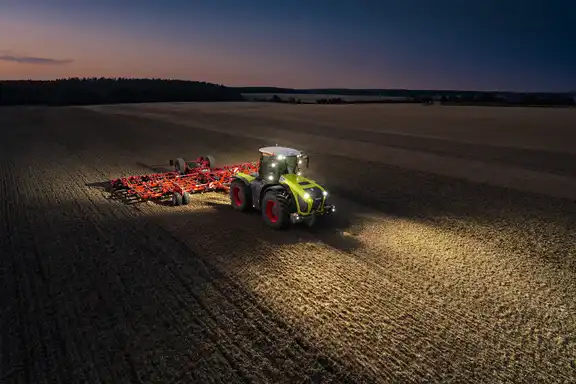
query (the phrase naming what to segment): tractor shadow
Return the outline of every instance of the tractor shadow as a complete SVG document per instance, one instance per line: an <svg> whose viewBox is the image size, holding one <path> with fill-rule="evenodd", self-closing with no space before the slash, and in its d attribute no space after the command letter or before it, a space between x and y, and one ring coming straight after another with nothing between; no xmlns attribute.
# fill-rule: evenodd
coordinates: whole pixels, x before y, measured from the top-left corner
<svg viewBox="0 0 576 384"><path fill-rule="evenodd" d="M143 382L151 382L150 376L165 374L166 366L161 364L151 370L145 355L160 356L178 368L183 365L177 363L183 354L197 357L197 365L184 367L179 371L170 368L170 374L211 377L223 372L231 376L238 373L233 366L214 364L231 345L233 353L242 352L274 356L265 368L276 369L287 377L293 371L312 377L325 376L340 382L373 382L346 359L339 359L319 345L310 335L310 330L288 320L271 301L263 300L245 280L238 266L253 263L258 270L274 278L274 274L264 268L279 261L262 243L241 237L233 231L253 218L242 220L242 215L221 203L212 209L193 210L186 207L155 210L157 215L110 214L117 208L102 202L80 200L52 203L47 201L40 212L58 212L50 217L50 226L44 226L24 240L38 245L43 257L41 267L51 271L45 285L37 272L38 263L26 262L12 269L7 291L2 298L10 297L11 305L3 307L2 317L15 323L13 328L3 327L1 336L13 341L12 332L25 332L29 329L41 329L46 326L46 316L39 316L29 300L40 301L50 308L55 318L70 319L66 331L82 335L93 342L77 344L75 352L91 357L94 348L108 352L112 361L124 361L127 353L137 358L119 369L133 370ZM43 347L55 352L51 357L54 363L65 368L75 363L61 347L62 333L57 329L32 349L39 352ZM98 366L97 357L87 361L90 365L81 373L113 378L116 366ZM47 375L35 365L23 373L16 369L3 374L1 382L25 381L26 375ZM18 294L18 283L23 281L45 290L30 291L26 296ZM15 211L15 225L26 226L26 209ZM249 225L245 232L268 233L257 225ZM80 376L66 375L66 382L81 382ZM72 215L83 225L69 225ZM228 228L222 228L222 222L234 218ZM222 348L205 348L222 341ZM26 243L13 243L14 250ZM307 278L316 280L312 269ZM249 344L243 340L255 340L259 342ZM70 246L71 238L77 246Z"/></svg>
<svg viewBox="0 0 576 384"><path fill-rule="evenodd" d="M252 210L251 212L243 213L238 212L229 204L214 200L212 201L206 201L205 205L224 217L229 222L245 221L245 225L255 228L255 235L261 236L270 242L279 245L284 245L308 242L320 242L332 248L348 253L358 249L363 246L361 242L348 232L352 224L353 218L349 218L347 211L340 212L340 216L336 215L324 217L319 217L313 226L309 227L305 224L292 224L287 230L275 230L268 227L262 219L260 211Z"/></svg>
<svg viewBox="0 0 576 384"><path fill-rule="evenodd" d="M211 192L192 194L192 205L173 206L172 199L168 197L160 200L143 201L133 196L128 195L125 190L112 190L109 181L84 184L87 187L97 189L102 193L103 198L109 201L137 207L141 205L156 205L166 209L165 214L169 216L171 212L185 212L190 210L186 216L186 225L193 227L209 227L215 234L230 229L233 233L239 225L249 236L256 236L268 242L278 245L284 245L310 242L315 243L320 242L330 247L343 252L351 252L362 247L361 242L350 233L350 227L355 219L353 213L343 209L336 214L325 217L319 217L313 226L309 227L305 224L293 224L286 230L275 230L267 226L263 220L260 212L255 210L245 213L238 212L227 202L227 194L219 192ZM207 209L212 213L208 216L201 214L197 211L199 205L194 200L201 201L200 206ZM230 240L236 242L232 237L240 235L233 235Z"/></svg>
<svg viewBox="0 0 576 384"><path fill-rule="evenodd" d="M123 190L114 190L112 189L110 181L103 182L85 183L86 187L95 189L100 191L105 199L111 201L115 201L120 202L127 205L133 205L146 204L146 202L134 197L129 195Z"/></svg>

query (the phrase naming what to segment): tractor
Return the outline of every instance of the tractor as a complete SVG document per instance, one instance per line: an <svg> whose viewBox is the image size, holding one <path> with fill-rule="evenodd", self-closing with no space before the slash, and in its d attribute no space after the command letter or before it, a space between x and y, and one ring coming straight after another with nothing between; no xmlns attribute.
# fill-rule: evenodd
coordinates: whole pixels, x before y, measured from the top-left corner
<svg viewBox="0 0 576 384"><path fill-rule="evenodd" d="M311 227L316 221L317 217L332 214L335 210L335 206L327 203L328 192L320 185L313 180L302 176L302 169L309 166L309 157L301 151L285 147L274 146L259 148L260 158L257 172L253 173L238 172L233 177L230 186L229 193L232 206L238 211L247 212L251 210L256 210L261 212L262 217L266 224L275 229L286 229L292 224L304 223Z"/></svg>

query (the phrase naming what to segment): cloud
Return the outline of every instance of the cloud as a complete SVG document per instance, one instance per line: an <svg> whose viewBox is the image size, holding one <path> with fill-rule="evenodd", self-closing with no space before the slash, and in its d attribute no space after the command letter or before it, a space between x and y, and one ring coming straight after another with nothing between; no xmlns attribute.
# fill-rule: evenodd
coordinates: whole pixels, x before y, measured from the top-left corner
<svg viewBox="0 0 576 384"><path fill-rule="evenodd" d="M13 54L9 51L0 51L0 61L6 61L19 63L24 64L50 65L62 65L71 63L74 60L66 59L55 59L49 58L28 56L18 55Z"/></svg>

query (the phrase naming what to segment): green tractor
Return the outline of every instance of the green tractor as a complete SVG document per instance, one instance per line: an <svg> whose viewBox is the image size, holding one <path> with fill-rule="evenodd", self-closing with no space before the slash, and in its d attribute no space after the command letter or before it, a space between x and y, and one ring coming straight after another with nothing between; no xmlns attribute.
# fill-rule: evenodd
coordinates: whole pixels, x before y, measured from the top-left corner
<svg viewBox="0 0 576 384"><path fill-rule="evenodd" d="M334 205L327 204L328 192L316 182L301 175L302 167L309 167L309 157L302 152L291 148L275 146L260 148L260 159L258 172L253 174L237 173L231 183L230 188L230 198L232 206L237 210L245 212L255 209L261 212L264 221L271 227L275 229L287 229L291 224L304 223L312 227L318 216L331 215L335 210Z"/></svg>

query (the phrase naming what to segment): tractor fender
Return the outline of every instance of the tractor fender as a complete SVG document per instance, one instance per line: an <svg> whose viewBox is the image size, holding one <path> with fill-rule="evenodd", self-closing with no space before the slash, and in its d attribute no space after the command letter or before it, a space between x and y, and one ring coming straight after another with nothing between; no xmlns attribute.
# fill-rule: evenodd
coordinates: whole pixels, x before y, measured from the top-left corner
<svg viewBox="0 0 576 384"><path fill-rule="evenodd" d="M235 180L239 180L243 182L244 184L249 185L250 183L244 178L240 176L234 176L232 180L233 181Z"/></svg>
<svg viewBox="0 0 576 384"><path fill-rule="evenodd" d="M265 194L265 193L272 190L277 191L287 191L291 193L291 191L283 185L281 184L276 184L272 185L268 185L261 189L260 194L260 201Z"/></svg>
<svg viewBox="0 0 576 384"><path fill-rule="evenodd" d="M254 178L253 176L242 173L238 173L234 176L233 180L240 180L246 184L246 185L250 185Z"/></svg>
<svg viewBox="0 0 576 384"><path fill-rule="evenodd" d="M293 193L288 186L287 186L283 184L276 184L272 185L268 185L261 189L258 202L261 202L263 198L268 191L284 191L294 198L294 194Z"/></svg>

